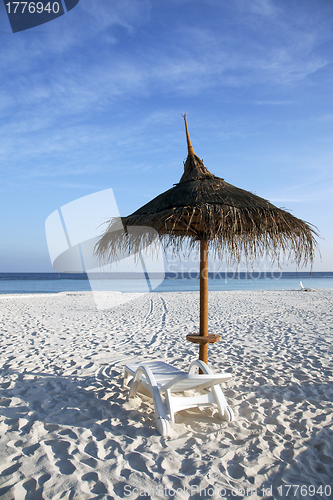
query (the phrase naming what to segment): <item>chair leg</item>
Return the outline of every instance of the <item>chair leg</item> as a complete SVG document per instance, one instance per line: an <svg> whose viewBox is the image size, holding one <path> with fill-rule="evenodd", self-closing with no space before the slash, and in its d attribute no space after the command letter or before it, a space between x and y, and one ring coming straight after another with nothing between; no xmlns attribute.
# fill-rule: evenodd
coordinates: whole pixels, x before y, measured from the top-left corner
<svg viewBox="0 0 333 500"><path fill-rule="evenodd" d="M227 416L227 421L233 421L234 419L234 413L231 407L228 405L226 409L225 415Z"/></svg>
<svg viewBox="0 0 333 500"><path fill-rule="evenodd" d="M159 434L163 435L161 436L166 436L169 434L170 430L170 426L168 420L162 417L160 417L156 419L156 428Z"/></svg>
<svg viewBox="0 0 333 500"><path fill-rule="evenodd" d="M228 405L222 390L220 386L214 386L212 389L219 412L221 418L230 421L234 420L234 415L233 411L229 405ZM211 369L201 360L194 360L190 366L189 373L193 373L198 366L204 373L209 374L213 373Z"/></svg>
<svg viewBox="0 0 333 500"><path fill-rule="evenodd" d="M127 383L130 376L129 372L125 369L127 368L124 368L123 384L123 387L127 387Z"/></svg>
<svg viewBox="0 0 333 500"><path fill-rule="evenodd" d="M174 423L175 421L174 415L175 411L174 413L173 397L172 397L170 389L167 389L165 392L165 401L170 417L171 423Z"/></svg>
<svg viewBox="0 0 333 500"><path fill-rule="evenodd" d="M227 421L231 421L234 419L234 415L232 410L227 403L227 402L220 386L215 385L212 389L212 390L214 394L217 406L218 406L219 412L221 419L227 418L226 419Z"/></svg>
<svg viewBox="0 0 333 500"><path fill-rule="evenodd" d="M141 379L142 375L144 375L148 384L149 390L152 396L154 405L156 426L157 430L162 436L166 436L169 432L170 428L165 406L162 401L160 392L154 376L152 372L148 366L140 365L136 372L130 389L128 398L134 397Z"/></svg>

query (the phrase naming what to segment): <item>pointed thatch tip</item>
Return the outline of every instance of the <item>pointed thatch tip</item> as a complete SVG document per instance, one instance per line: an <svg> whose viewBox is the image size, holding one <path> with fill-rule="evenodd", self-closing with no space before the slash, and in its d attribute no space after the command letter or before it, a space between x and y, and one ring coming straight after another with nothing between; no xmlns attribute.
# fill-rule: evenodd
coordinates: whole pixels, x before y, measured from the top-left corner
<svg viewBox="0 0 333 500"><path fill-rule="evenodd" d="M187 124L186 113L183 116L185 123L186 136L187 140L188 151L188 155L195 155L195 153L192 145L191 142L190 138Z"/></svg>

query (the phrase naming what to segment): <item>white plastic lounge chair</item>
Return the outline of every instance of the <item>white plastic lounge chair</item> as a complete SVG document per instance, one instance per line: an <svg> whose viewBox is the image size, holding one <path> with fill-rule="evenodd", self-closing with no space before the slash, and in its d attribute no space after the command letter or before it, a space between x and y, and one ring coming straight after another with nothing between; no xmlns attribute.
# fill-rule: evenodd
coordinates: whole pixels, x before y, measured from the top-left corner
<svg viewBox="0 0 333 500"><path fill-rule="evenodd" d="M301 287L302 292L303 291L309 292L312 290L309 288L305 288L303 285L302 281L299 282L299 283Z"/></svg>
<svg viewBox="0 0 333 500"><path fill-rule="evenodd" d="M166 363L158 361L147 362L140 365L131 364L124 367L124 381L123 385L127 387L128 379L133 376L128 398L134 397L140 384L149 391L152 396L154 402L156 426L157 430L162 436L166 436L169 432L169 416L172 423L174 422L174 414L179 411L190 408L202 406L217 405L220 416L230 422L234 417L233 411L228 405L219 384L228 380L233 376L229 373L215 374L209 368L203 361L196 360L191 363L188 374ZM193 389L201 391L205 390L203 394L199 394L194 396L185 396L184 391ZM204 374L195 374L196 368L200 368ZM162 394L165 395L163 403Z"/></svg>

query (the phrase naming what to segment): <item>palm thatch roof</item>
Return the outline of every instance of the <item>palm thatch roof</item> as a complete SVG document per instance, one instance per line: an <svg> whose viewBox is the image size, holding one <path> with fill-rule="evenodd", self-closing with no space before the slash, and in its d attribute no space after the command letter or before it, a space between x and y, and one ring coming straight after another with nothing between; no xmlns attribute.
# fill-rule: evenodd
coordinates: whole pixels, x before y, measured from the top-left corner
<svg viewBox="0 0 333 500"><path fill-rule="evenodd" d="M281 252L299 265L313 262L314 252L317 246L314 227L284 210L276 207L268 201L249 192L232 185L208 171L203 162L194 152L190 139L185 115L185 122L188 150L188 155L184 165L184 172L178 184L155 198L130 215L120 219L125 231L119 230L121 226L119 219L112 219L109 223L108 227L96 246L96 253L101 257L114 257L119 250L129 249L134 252L151 243L154 236L152 231L142 232L142 226L156 230L165 245L171 245L177 251L186 243L191 250L200 240L208 240L210 248L214 249L220 259L226 258L239 262L242 257L252 260L266 256L277 261Z"/></svg>

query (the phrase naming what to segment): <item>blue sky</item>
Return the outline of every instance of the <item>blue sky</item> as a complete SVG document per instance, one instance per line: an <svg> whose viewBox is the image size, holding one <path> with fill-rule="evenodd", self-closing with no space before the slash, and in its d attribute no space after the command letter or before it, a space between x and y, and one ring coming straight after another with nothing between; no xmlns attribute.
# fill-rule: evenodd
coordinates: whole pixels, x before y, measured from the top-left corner
<svg viewBox="0 0 333 500"><path fill-rule="evenodd" d="M332 197L333 191L333 3L328 0L178 0L80 0L79 4L66 15L36 28L13 34L2 2L0 6L0 123L1 227L0 272L52 272L45 236L45 220L53 211L73 200L112 187L121 215L127 215L180 180L187 151L182 114L186 111L193 147L207 168L230 183L253 192L316 226L320 233L321 258L316 256L314 271L333 271ZM285 270L293 271L296 267L291 264Z"/></svg>

